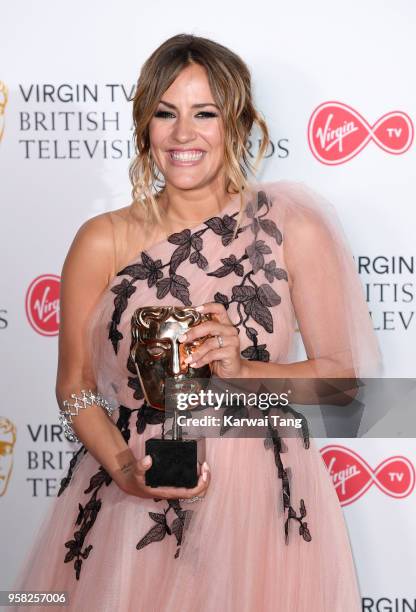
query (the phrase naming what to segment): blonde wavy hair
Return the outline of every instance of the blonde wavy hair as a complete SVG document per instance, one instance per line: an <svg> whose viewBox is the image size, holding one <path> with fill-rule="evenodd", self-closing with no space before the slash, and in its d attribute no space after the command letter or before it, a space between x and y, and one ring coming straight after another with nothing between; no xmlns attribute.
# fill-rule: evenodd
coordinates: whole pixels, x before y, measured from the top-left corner
<svg viewBox="0 0 416 612"><path fill-rule="evenodd" d="M240 225L243 211L243 192L248 190L247 170L255 175L270 143L267 125L254 106L252 98L251 77L248 67L238 55L220 44L209 39L182 33L169 38L151 54L142 67L133 96L133 114L135 155L129 167L129 175L132 186L133 206L140 206L145 212L145 220L162 222L156 196L163 192L165 185L157 167L150 154L149 124L162 96L184 68L195 63L205 68L213 97L220 109L224 130L224 169L226 180L225 189L226 193L240 194L241 204L234 236ZM261 133L260 146L253 165L248 150L250 132L256 123Z"/></svg>

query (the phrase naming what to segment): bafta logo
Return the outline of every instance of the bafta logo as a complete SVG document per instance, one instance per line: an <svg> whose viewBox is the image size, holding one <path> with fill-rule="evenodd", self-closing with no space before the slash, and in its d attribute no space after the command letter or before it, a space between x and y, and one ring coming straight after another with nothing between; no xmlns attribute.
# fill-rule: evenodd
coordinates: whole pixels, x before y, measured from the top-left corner
<svg viewBox="0 0 416 612"><path fill-rule="evenodd" d="M0 417L0 496L2 496L6 493L12 470L13 464L13 454L16 437L16 427L7 417Z"/></svg>
<svg viewBox="0 0 416 612"><path fill-rule="evenodd" d="M6 86L4 82L0 81L0 141L1 143L4 131L5 121L5 113L8 100L8 91Z"/></svg>
<svg viewBox="0 0 416 612"><path fill-rule="evenodd" d="M195 487L198 479L197 462L201 464L205 458L205 439L200 437L195 439L183 437L182 429L178 424L177 401L181 394L198 393L211 377L211 369L209 363L197 369L185 363L186 357L192 355L209 336L204 336L190 343L179 343L178 338L191 328L211 319L211 314L202 314L192 307L166 306L151 306L140 307L134 312L131 322L132 339L131 354L146 400L154 409L172 413L172 439L167 438L163 433L162 438L153 437L146 440L145 445L146 454L152 456L153 464L146 472L145 480L147 485L155 487L162 486Z"/></svg>

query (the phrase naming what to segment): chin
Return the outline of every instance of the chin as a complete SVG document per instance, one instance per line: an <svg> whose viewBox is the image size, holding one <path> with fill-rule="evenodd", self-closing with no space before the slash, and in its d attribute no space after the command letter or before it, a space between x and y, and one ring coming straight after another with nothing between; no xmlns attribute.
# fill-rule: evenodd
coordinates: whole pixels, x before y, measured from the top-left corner
<svg viewBox="0 0 416 612"><path fill-rule="evenodd" d="M166 176L165 180L167 184L169 184L177 189L193 189L201 187L202 185L206 183L206 179L203 178L199 179L191 177L176 177L172 179Z"/></svg>

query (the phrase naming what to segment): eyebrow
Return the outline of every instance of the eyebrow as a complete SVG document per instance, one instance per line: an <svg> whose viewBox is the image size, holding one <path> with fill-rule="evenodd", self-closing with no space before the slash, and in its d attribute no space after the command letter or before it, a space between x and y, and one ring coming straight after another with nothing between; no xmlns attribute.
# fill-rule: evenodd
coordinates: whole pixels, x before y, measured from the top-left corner
<svg viewBox="0 0 416 612"><path fill-rule="evenodd" d="M193 103L192 108L199 108L207 106L213 106L218 109L219 109L219 106L213 103L197 103L199 104L194 104ZM162 100L160 100L160 103L164 104L169 107L175 109L176 109L176 106L172 104Z"/></svg>

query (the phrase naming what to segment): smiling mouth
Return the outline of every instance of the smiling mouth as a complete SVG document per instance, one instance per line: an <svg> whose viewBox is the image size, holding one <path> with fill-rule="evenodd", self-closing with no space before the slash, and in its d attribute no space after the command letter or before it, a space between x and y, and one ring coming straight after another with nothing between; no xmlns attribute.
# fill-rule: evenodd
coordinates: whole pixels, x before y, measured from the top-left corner
<svg viewBox="0 0 416 612"><path fill-rule="evenodd" d="M176 162L185 163L190 163L195 162L201 160L205 153L204 151L188 151L184 152L176 151L169 151L169 155L171 159Z"/></svg>

